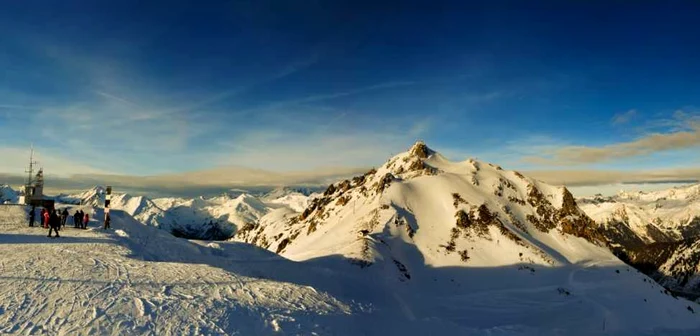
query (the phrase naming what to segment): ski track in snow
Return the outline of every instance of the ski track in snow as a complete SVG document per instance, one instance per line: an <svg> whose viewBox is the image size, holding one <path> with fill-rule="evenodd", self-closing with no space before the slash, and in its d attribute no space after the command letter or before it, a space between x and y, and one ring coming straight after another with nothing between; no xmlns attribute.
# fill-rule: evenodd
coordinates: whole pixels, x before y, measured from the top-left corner
<svg viewBox="0 0 700 336"><path fill-rule="evenodd" d="M61 231L62 238L45 238L46 231L36 227L0 233L0 254L2 258L0 281L0 334L37 334L60 335L91 334L167 335L232 334L266 334L285 331L290 325L308 332L316 329L315 315L346 315L350 308L339 301L306 286L241 276L205 264L185 264L173 262L149 262L132 258L131 251L118 243L116 235L95 230L84 231L68 228Z"/></svg>

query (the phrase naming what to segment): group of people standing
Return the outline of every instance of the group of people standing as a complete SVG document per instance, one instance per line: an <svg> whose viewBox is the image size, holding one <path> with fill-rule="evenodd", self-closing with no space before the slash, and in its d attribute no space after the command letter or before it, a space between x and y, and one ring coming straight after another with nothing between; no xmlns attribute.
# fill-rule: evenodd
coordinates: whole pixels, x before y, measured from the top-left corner
<svg viewBox="0 0 700 336"><path fill-rule="evenodd" d="M70 217L68 210L64 208L60 213L57 209L51 209L41 208L40 221L44 229L49 229L49 233L48 237L51 237L52 231L54 231L56 237L60 237L58 233L59 230L66 225L69 215ZM72 215L74 227L77 228L86 229L89 221L89 215L81 210L78 210ZM29 227L34 227L35 219L36 210L33 206L29 215Z"/></svg>
<svg viewBox="0 0 700 336"><path fill-rule="evenodd" d="M81 210L78 210L74 213L73 218L73 223L75 228L77 228L86 229L89 221L89 215ZM67 219L68 214L67 210L64 209L65 214ZM65 218L63 224L65 227L65 220L66 222Z"/></svg>

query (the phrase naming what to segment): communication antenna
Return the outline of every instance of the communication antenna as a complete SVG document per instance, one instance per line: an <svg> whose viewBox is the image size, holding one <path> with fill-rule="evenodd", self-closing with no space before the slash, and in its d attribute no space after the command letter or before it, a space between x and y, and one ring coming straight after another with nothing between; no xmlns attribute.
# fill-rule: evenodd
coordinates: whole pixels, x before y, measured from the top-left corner
<svg viewBox="0 0 700 336"><path fill-rule="evenodd" d="M33 156L34 152L33 144L31 145L30 156L29 165L28 170L25 170L25 173L29 173L28 174L27 186L31 186L33 179L32 181L34 174L34 165L39 164L34 160Z"/></svg>

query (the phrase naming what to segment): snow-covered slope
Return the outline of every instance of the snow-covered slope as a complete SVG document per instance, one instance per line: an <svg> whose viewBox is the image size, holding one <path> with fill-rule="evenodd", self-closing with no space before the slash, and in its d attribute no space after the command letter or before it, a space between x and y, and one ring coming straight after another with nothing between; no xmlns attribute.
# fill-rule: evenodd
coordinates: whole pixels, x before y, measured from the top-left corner
<svg viewBox="0 0 700 336"><path fill-rule="evenodd" d="M29 225L28 224L29 216L30 209L22 205L14 205L0 205L0 230L4 230L17 228Z"/></svg>
<svg viewBox="0 0 700 336"><path fill-rule="evenodd" d="M46 239L44 230L24 228L0 233L0 334L88 335L256 335L281 333L298 334L314 334L343 333L351 327L351 314L358 313L360 308L354 303L341 301L329 294L313 287L309 275L318 273L313 269L291 263L270 253L240 244L201 246L174 237L161 230L144 226L120 211L113 211L113 226L116 230L105 233L101 231L68 229L61 231L62 238ZM279 270L289 272L294 268L298 270L297 283L282 280L283 274L275 274Z"/></svg>
<svg viewBox="0 0 700 336"><path fill-rule="evenodd" d="M379 168L356 178L333 184L300 214L288 209L274 210L257 223L238 232L236 238L271 250L293 260L333 267L372 282L393 296L403 313L415 319L448 319L459 325L508 330L496 325L515 325L539 328L531 334L545 334L557 328L567 334L592 334L631 331L634 335L661 327L680 327L674 320L682 310L690 326L700 321L688 308L697 309L693 304L672 298L663 288L620 261L607 249L595 223L578 208L571 194L564 188L550 186L497 166L477 161L450 162L420 142L407 152L398 155Z"/></svg>
<svg viewBox="0 0 700 336"><path fill-rule="evenodd" d="M533 265L529 267L436 267L414 268L402 278L387 278L379 263L360 269L335 254L302 262L293 262L254 246L235 242L204 243L178 239L162 230L143 225L123 211L112 210L114 231L65 229L57 240L46 238L44 230L35 227L0 231L0 333L14 334L215 335L266 335L277 334L314 335L595 335L691 335L700 331L700 317L694 313L700 306L665 294L663 289L648 278L619 263L595 260L555 267ZM94 218L102 218L101 209L95 209ZM280 208L274 212L293 212L287 208Z"/></svg>

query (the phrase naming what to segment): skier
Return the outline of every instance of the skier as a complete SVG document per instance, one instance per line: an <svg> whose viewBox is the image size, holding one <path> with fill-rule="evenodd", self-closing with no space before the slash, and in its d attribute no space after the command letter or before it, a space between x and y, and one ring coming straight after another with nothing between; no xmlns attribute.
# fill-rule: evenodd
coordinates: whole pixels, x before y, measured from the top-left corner
<svg viewBox="0 0 700 336"><path fill-rule="evenodd" d="M35 218L35 208L33 205L32 208L29 214L29 226L32 227L34 226Z"/></svg>
<svg viewBox="0 0 700 336"><path fill-rule="evenodd" d="M58 231L60 224L60 219L58 215L57 211L51 211L51 214L47 216L49 216L49 221L50 227L48 237L51 237L51 234L52 230L55 231L55 237L60 237ZM49 214L48 210L45 214Z"/></svg>
<svg viewBox="0 0 700 336"><path fill-rule="evenodd" d="M104 225L104 229L108 229L110 228L111 218L109 213L106 213L105 216Z"/></svg>
<svg viewBox="0 0 700 336"><path fill-rule="evenodd" d="M84 217L83 226L83 227L81 228L86 229L89 221L89 217L88 213L85 213Z"/></svg>
<svg viewBox="0 0 700 336"><path fill-rule="evenodd" d="M48 209L42 209L42 213L43 225L44 228L49 228L49 224L50 216Z"/></svg>
<svg viewBox="0 0 700 336"><path fill-rule="evenodd" d="M67 221L67 219L69 214L66 208L65 207L61 213L61 225L64 229Z"/></svg>

